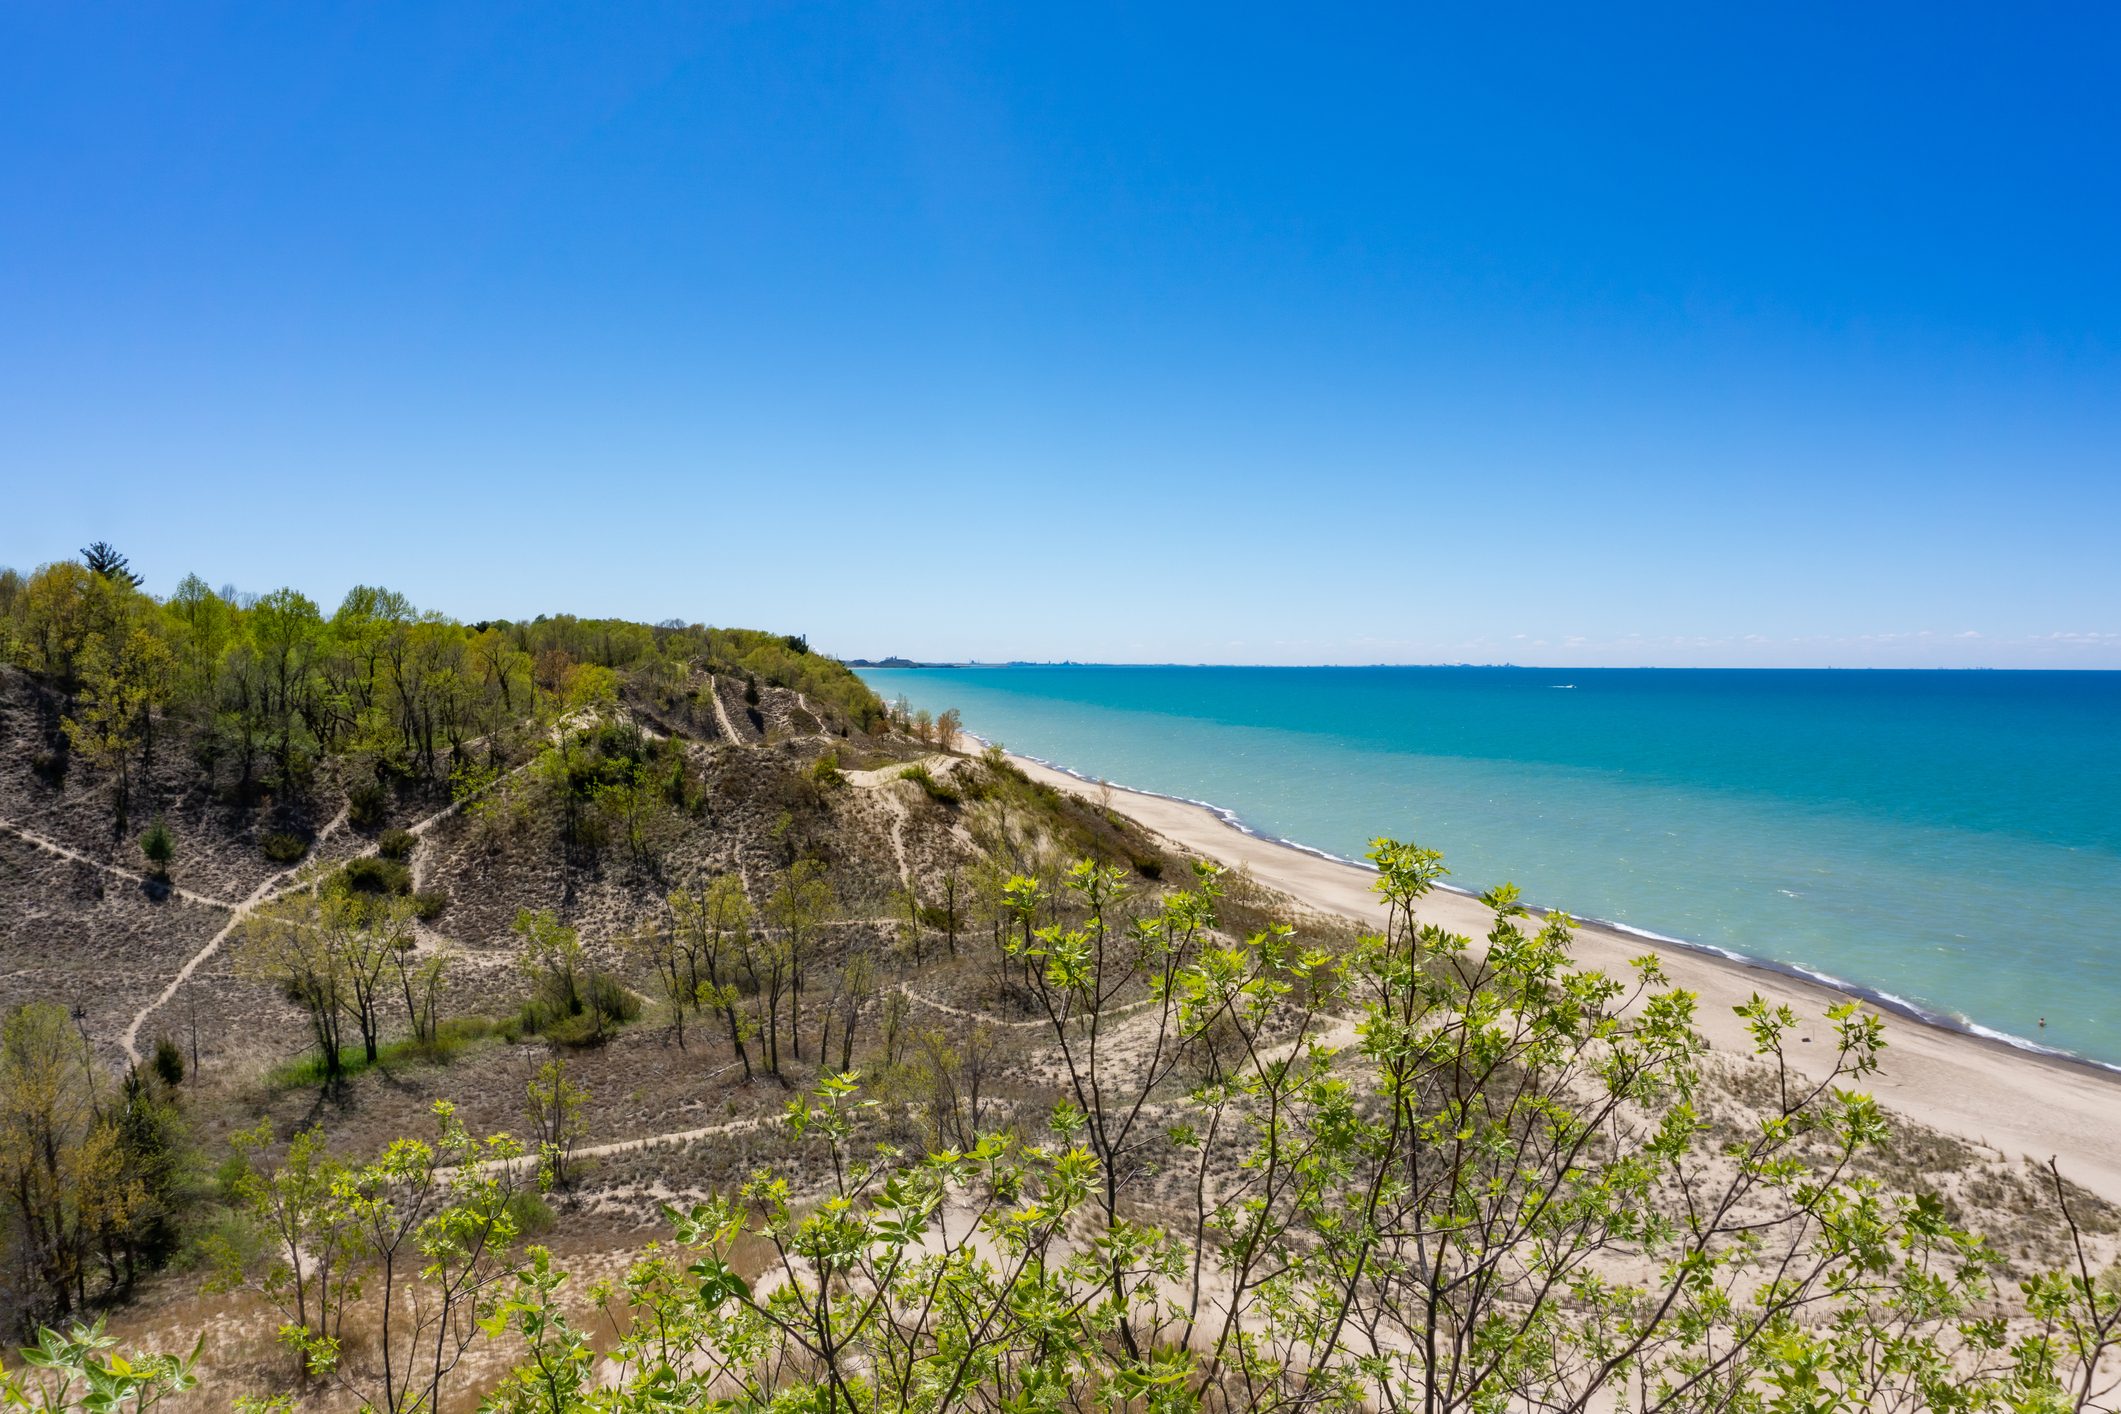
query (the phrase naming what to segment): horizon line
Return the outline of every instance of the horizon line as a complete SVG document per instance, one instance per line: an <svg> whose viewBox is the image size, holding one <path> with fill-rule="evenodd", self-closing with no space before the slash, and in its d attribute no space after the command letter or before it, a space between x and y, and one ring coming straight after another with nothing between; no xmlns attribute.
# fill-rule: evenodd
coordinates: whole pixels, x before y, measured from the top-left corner
<svg viewBox="0 0 2121 1414"><path fill-rule="evenodd" d="M905 671L947 668L1066 667L1126 668L1230 668L1300 670L1364 670L1386 668L1457 670L1503 669L1550 672L1898 672L1960 673L1999 672L2121 673L2121 666L2071 665L2015 666L1973 665L1701 664L1669 665L1647 664L1554 664L1510 662L1440 662L1296 663L1193 661L1148 661L1130 662L1067 659L1055 660L920 660L901 658L895 663L869 658L840 658L843 665L891 671Z"/></svg>

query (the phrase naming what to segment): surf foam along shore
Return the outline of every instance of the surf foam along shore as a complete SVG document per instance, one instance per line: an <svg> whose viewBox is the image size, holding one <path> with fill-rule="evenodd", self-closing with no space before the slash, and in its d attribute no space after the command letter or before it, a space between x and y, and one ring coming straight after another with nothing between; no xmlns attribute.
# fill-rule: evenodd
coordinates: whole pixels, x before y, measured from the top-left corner
<svg viewBox="0 0 2121 1414"><path fill-rule="evenodd" d="M1593 915L1578 914L1555 906L1525 902L1535 917L1564 912L1574 923L1641 939L1663 949L1682 949L1748 969L1813 984L1904 1019L2005 1046L2050 1060L2086 1067L2121 1078L2121 1066L1984 1025L1962 1015L1927 1007L1891 992L1800 964L1755 956L1714 944L1680 937ZM1374 873L1373 865L1256 828L1237 812L1214 802L1160 792L1091 777L1064 764L1028 754L1005 753L1020 764L1028 763L1066 777L1081 785L1198 808L1242 835L1341 866ZM1479 892L1442 880L1438 888L1477 901ZM973 732L962 734L984 748L994 744Z"/></svg>
<svg viewBox="0 0 2121 1414"><path fill-rule="evenodd" d="M1735 1010L1756 994L1793 1009L1804 1022L1788 1050L1798 1072L1823 1073L1833 1054L1832 1030L1822 1017L1827 1008L1850 999L1893 1014L1904 1024L1888 1026L1888 1046L1870 1090L1893 1109L1911 1119L2013 1157L2042 1162L2055 1157L2068 1177L2113 1201L2121 1201L2121 1072L1954 1018L1934 1016L1900 998L1780 964L1596 919L1576 919L1575 950L1585 962L1618 974L1650 944L1672 983L1697 996L1697 1027L1716 1050L1750 1054L1752 1042ZM1113 807L1182 848L1250 874L1307 907L1370 925L1382 919L1369 865L1259 832L1229 810L1172 795L1136 790L1017 753L1004 753L1031 778L1094 800L1109 790ZM1420 911L1423 920L1477 940L1486 934L1490 914L1473 893L1449 888L1433 894Z"/></svg>

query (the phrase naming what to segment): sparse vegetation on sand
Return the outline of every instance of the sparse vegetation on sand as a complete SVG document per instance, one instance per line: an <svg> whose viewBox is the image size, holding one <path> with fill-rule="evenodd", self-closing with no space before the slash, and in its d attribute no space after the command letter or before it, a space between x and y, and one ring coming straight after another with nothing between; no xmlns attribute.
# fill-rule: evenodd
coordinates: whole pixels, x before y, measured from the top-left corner
<svg viewBox="0 0 2121 1414"><path fill-rule="evenodd" d="M1808 1020L1762 1001L1746 1009L1753 1053L1711 1052L1654 957L1609 976L1576 961L1566 918L1530 919L1507 888L1486 898L1486 936L1459 938L1422 921L1442 861L1412 844L1376 844L1386 925L1368 934L1177 850L1103 803L1037 784L996 751L961 755L957 720L888 708L800 638L568 619L460 626L363 589L327 618L290 590L250 600L189 583L165 604L142 595L108 556L0 580L0 881L10 905L0 923L0 1297L23 1335L49 1324L34 1372L49 1407L223 1407L239 1394L327 1409L1242 1409L2039 1410L2103 1406L2113 1386L2121 1212L2060 1174L1910 1124L1864 1093L1887 1036L1854 1004ZM115 1349L194 1352L119 1364Z"/></svg>

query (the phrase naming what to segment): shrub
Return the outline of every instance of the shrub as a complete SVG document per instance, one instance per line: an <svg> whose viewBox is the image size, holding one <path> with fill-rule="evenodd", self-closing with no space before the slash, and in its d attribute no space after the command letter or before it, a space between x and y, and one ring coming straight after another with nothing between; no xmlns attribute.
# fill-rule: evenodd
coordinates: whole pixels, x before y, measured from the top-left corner
<svg viewBox="0 0 2121 1414"><path fill-rule="evenodd" d="M182 1083L185 1073L184 1054L174 1039L165 1035L157 1038L154 1044L151 1061L152 1070L165 1083L172 1086Z"/></svg>
<svg viewBox="0 0 2121 1414"><path fill-rule="evenodd" d="M523 1236L538 1236L551 1231L556 1223L555 1214L546 1199L536 1192L525 1191L514 1194L508 1201L508 1211L514 1222L516 1231Z"/></svg>
<svg viewBox="0 0 2121 1414"><path fill-rule="evenodd" d="M609 973L597 972L592 975L587 989L589 1008L611 1022L622 1023L637 1019L641 1012L641 1001L638 995Z"/></svg>
<svg viewBox="0 0 2121 1414"><path fill-rule="evenodd" d="M581 740L594 748L597 755L607 762L619 762L629 767L638 760L646 759L650 751L650 744L638 727L630 723L606 722L583 734ZM600 773L600 779L611 779L611 772Z"/></svg>
<svg viewBox="0 0 2121 1414"><path fill-rule="evenodd" d="M417 837L409 829L395 828L383 832L378 843L378 852L385 860L406 861L418 843Z"/></svg>
<svg viewBox="0 0 2121 1414"><path fill-rule="evenodd" d="M374 895L405 894L410 892L411 880L409 868L400 861L371 856L354 859L344 866L340 876L346 888L354 892Z"/></svg>
<svg viewBox="0 0 2121 1414"><path fill-rule="evenodd" d="M380 823L386 814L389 802L388 794L379 782L371 779L351 787L347 795L348 821L356 828L365 829Z"/></svg>
<svg viewBox="0 0 2121 1414"><path fill-rule="evenodd" d="M299 860L308 852L309 842L300 835L289 832L270 832L260 838L260 849L268 859L277 863L290 864Z"/></svg>
<svg viewBox="0 0 2121 1414"><path fill-rule="evenodd" d="M818 758L811 768L810 775L813 782L822 788L834 788L845 784L846 778L840 767L837 752L827 751Z"/></svg>
<svg viewBox="0 0 2121 1414"><path fill-rule="evenodd" d="M431 922L445 910L449 901L449 895L442 889L415 891L411 896L414 916L423 922Z"/></svg>
<svg viewBox="0 0 2121 1414"><path fill-rule="evenodd" d="M513 1022L513 1028L504 1025L502 1033L512 1040L523 1034L538 1034L552 1044L563 1046L589 1046L601 1044L620 1025L639 1018L642 1000L613 975L600 971L589 974L571 1010L563 998L543 988L543 994L525 1003Z"/></svg>
<svg viewBox="0 0 2121 1414"><path fill-rule="evenodd" d="M471 1015L444 1019L438 1025L436 1035L430 1040L422 1041L412 1037L390 1044L404 1049L407 1056L436 1064L447 1064L455 1060L468 1045L495 1033L496 1027L491 1020L482 1016Z"/></svg>
<svg viewBox="0 0 2121 1414"><path fill-rule="evenodd" d="M176 846L175 836L164 820L158 815L140 838L139 844L144 856L148 861L157 877L166 878L169 866L174 857Z"/></svg>
<svg viewBox="0 0 2121 1414"><path fill-rule="evenodd" d="M899 778L913 781L933 800L941 804L954 805L961 801L960 793L935 777L924 764L915 764L900 772Z"/></svg>

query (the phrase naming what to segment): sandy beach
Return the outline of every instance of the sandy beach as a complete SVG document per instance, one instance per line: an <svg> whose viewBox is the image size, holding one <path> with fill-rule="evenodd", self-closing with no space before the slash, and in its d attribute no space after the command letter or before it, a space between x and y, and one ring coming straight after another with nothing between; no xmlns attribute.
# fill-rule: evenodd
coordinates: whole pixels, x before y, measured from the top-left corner
<svg viewBox="0 0 2121 1414"><path fill-rule="evenodd" d="M1983 1038L1886 1012L1888 1046L1869 1090L1893 1109L1912 1119L2016 1158L2056 1159L2066 1176L2112 1201L2121 1202L2121 1076L2062 1059L2043 1057ZM1368 923L1381 917L1368 870L1246 833L1203 807L1159 796L1094 784L1014 754L1013 762L1034 779L1092 799L1109 789L1112 807L1181 847L1233 867L1245 866L1257 880L1313 908ZM1849 998L1827 986L1688 948L1655 944L1611 929L1584 923L1576 933L1577 955L1592 965L1620 972L1631 958L1656 950L1674 984L1698 995L1698 1026L1714 1047L1749 1052L1752 1043L1732 1011L1756 993L1792 1007L1807 1022L1797 1032L1812 1039L1791 1046L1799 1065L1816 1055L1823 1066L1833 1054L1824 1008ZM1477 939L1486 932L1489 914L1474 898L1440 891L1421 910L1425 920Z"/></svg>

